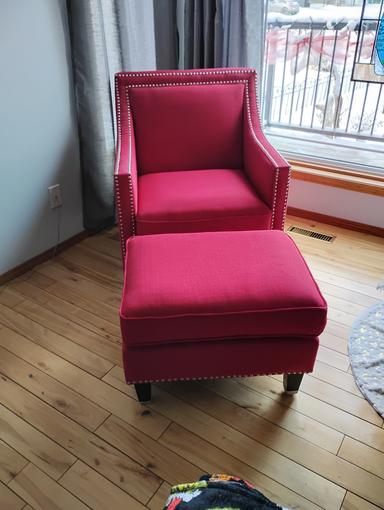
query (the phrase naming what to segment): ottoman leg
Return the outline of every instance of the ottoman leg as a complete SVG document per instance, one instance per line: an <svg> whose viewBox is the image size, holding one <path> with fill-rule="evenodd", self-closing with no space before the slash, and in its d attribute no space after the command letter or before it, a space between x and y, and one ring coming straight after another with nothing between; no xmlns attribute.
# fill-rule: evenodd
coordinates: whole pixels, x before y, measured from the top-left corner
<svg viewBox="0 0 384 510"><path fill-rule="evenodd" d="M296 374L284 374L283 383L285 392L288 394L294 394L298 392L302 379L304 374L300 373Z"/></svg>
<svg viewBox="0 0 384 510"><path fill-rule="evenodd" d="M151 383L142 383L138 384L134 384L135 388L139 402L143 403L148 402L151 400Z"/></svg>

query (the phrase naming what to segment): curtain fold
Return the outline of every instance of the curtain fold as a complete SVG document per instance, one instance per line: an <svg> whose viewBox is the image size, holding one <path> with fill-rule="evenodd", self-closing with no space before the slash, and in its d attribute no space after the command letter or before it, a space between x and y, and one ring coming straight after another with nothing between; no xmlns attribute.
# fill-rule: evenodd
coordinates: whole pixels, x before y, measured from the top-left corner
<svg viewBox="0 0 384 510"><path fill-rule="evenodd" d="M265 0L177 0L177 23L180 40L179 45L179 68L229 67L234 66L256 67L260 77L262 70L262 62L265 34Z"/></svg>
<svg viewBox="0 0 384 510"><path fill-rule="evenodd" d="M124 70L137 70L240 66L257 67L260 81L264 40L264 0L67 0L79 130L83 193L84 225L86 229L100 229L114 223L113 173L115 144L114 115L114 73Z"/></svg>
<svg viewBox="0 0 384 510"><path fill-rule="evenodd" d="M186 0L184 4L184 68L206 68L215 66L215 28L216 0Z"/></svg>
<svg viewBox="0 0 384 510"><path fill-rule="evenodd" d="M74 71L76 105L77 109L81 159L84 227L91 230L103 228L114 223L113 173L115 144L114 127L114 74L124 69L135 70L156 69L153 4L152 0L67 0L72 56Z"/></svg>

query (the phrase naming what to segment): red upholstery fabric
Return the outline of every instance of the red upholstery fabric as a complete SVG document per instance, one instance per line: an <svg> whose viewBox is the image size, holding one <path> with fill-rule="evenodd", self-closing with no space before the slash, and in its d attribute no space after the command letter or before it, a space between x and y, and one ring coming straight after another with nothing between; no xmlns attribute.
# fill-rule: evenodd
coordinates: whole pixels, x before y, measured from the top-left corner
<svg viewBox="0 0 384 510"><path fill-rule="evenodd" d="M263 228L282 229L286 212L289 176L289 165L268 142L262 133L256 99L256 74L254 70L243 68L225 68L178 71L157 71L122 73L116 75L117 144L115 172L116 207L120 230L122 253L124 258L127 239L137 232L160 232L161 225L156 222L156 229L151 230L148 223L139 225L137 215L139 206L141 217L152 214L140 206L140 186L137 176L155 172L178 172L183 170L240 169L247 175L255 191L255 199L263 201L270 211L270 222L266 224L264 215L256 215L250 225L244 221L227 221L225 229ZM207 212L206 216L199 224L195 223L193 230L223 229L224 222L219 222L215 213L211 218L209 204L199 202ZM180 199L179 223L177 231L191 231L191 224L187 217L191 211L182 209L183 204ZM168 222L165 231L172 231Z"/></svg>
<svg viewBox="0 0 384 510"><path fill-rule="evenodd" d="M251 376L256 375L286 373L303 373L312 372L318 348L318 338L314 337L297 338L284 337L223 339L214 341L194 342L183 342L155 345L146 345L142 348L136 347L123 343L123 357L126 383L134 383L152 381Z"/></svg>
<svg viewBox="0 0 384 510"><path fill-rule="evenodd" d="M220 169L214 170L201 170L151 173L140 176L139 181L140 196L136 222L138 235L145 234L183 232L216 231L245 230L268 229L271 221L271 210L257 196L251 184L240 170Z"/></svg>
<svg viewBox="0 0 384 510"><path fill-rule="evenodd" d="M317 337L325 327L327 306L304 260L292 240L282 232L270 231L216 232L188 234L168 234L132 237L128 240L123 299L120 313L123 336L126 345L141 347L148 345L231 339L235 345L239 338L292 337Z"/></svg>
<svg viewBox="0 0 384 510"><path fill-rule="evenodd" d="M138 165L140 173L216 168L242 168L242 128L245 83L200 85L198 83L192 87L187 85L150 88L133 88L130 92L130 101L134 122Z"/></svg>

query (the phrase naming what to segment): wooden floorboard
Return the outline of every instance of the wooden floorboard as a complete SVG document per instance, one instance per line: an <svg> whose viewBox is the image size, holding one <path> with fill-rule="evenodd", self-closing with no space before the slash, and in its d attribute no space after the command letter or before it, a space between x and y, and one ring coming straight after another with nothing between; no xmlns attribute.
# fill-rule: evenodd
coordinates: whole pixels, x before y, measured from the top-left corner
<svg viewBox="0 0 384 510"><path fill-rule="evenodd" d="M293 397L283 394L281 376L267 376L245 379L155 385L153 401L144 406L137 402L133 388L125 384L122 367L118 309L122 285L120 250L116 228L91 237L0 288L0 508L9 510L92 509L161 510L172 484L195 480L205 472L229 472L248 479L270 498L288 508L315 510L376 510L384 508L384 423L361 394L354 381L348 356L348 333L358 315L384 297L375 289L384 272L384 241L373 236L297 218L289 218L287 223L336 235L336 239L329 244L292 233L329 303L329 320L321 341L314 372L304 378L300 393Z"/></svg>
<svg viewBox="0 0 384 510"><path fill-rule="evenodd" d="M0 481L0 508L8 510L20 510L25 508L25 501L22 499L7 486Z"/></svg>
<svg viewBox="0 0 384 510"><path fill-rule="evenodd" d="M88 507L63 487L56 481L52 479L32 464L30 464L25 468L9 483L9 487L20 497L37 510L44 510L49 508L53 508L59 510L88 510Z"/></svg>

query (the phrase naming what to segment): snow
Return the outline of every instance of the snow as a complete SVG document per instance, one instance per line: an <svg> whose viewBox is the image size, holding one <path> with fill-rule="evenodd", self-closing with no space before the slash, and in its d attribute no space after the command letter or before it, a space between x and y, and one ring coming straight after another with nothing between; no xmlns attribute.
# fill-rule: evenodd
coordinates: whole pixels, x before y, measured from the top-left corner
<svg viewBox="0 0 384 510"><path fill-rule="evenodd" d="M338 6L330 5L324 6L322 5L318 7L300 7L298 14L290 15L272 12L268 13L268 23L273 23L275 22L291 24L296 22L305 23L326 23L328 27L341 22L345 22L349 24L351 28L355 28L350 24L357 24L360 19L362 11L362 6ZM364 18L378 18L378 8L379 4L371 4L366 6L364 14Z"/></svg>

